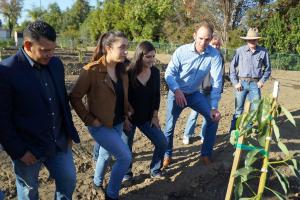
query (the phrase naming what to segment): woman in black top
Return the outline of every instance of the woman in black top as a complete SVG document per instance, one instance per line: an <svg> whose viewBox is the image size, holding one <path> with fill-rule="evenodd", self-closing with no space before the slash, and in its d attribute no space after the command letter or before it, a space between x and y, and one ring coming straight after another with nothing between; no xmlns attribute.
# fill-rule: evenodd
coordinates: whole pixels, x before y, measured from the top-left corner
<svg viewBox="0 0 300 200"><path fill-rule="evenodd" d="M134 113L129 120L131 124L131 130L124 130L128 138L128 145L131 151L132 150L133 138L137 126L143 134L149 138L155 147L150 167L150 173L151 177L161 177L161 172L162 162L167 145L166 139L160 127L158 115L158 111L160 102L160 71L154 66L155 56L155 48L150 42L144 41L137 46L134 57L128 71L129 79L129 87L128 96L129 102L133 108ZM131 167L123 180L127 180L132 178Z"/></svg>

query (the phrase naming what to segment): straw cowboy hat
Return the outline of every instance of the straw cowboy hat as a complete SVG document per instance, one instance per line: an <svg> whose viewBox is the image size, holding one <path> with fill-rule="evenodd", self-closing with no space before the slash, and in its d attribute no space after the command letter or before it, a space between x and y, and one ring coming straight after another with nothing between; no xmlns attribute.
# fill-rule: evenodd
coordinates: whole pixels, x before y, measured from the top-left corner
<svg viewBox="0 0 300 200"><path fill-rule="evenodd" d="M246 36L244 37L240 37L241 39L248 40L254 40L259 39L261 38L258 33L258 29L256 28L250 28L248 31Z"/></svg>

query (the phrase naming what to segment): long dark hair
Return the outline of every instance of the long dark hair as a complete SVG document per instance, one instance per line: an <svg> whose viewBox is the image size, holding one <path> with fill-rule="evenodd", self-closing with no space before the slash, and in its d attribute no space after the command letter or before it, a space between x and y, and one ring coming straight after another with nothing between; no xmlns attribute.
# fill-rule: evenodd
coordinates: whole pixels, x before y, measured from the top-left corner
<svg viewBox="0 0 300 200"><path fill-rule="evenodd" d="M110 46L111 47L113 43L117 41L119 38L123 38L127 39L126 35L122 32L118 31L109 31L105 33L104 33L99 37L96 48L94 51L92 58L92 62L95 61L99 60L101 57L107 54L105 47L108 46ZM124 63L117 63L115 72L118 79L122 79L122 75L125 71L125 67Z"/></svg>
<svg viewBox="0 0 300 200"><path fill-rule="evenodd" d="M148 41L144 41L140 43L139 43L137 47L133 58L129 68L132 72L131 80L133 84L133 86L137 86L137 76L142 72L143 68L143 56L148 53L152 51L156 51L156 50L152 43Z"/></svg>

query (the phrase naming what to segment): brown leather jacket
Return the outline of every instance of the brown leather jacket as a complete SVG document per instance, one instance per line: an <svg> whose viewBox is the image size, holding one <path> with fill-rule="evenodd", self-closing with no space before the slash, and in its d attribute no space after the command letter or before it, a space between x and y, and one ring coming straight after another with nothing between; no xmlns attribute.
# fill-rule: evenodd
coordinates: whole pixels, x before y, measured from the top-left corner
<svg viewBox="0 0 300 200"><path fill-rule="evenodd" d="M70 96L70 100L71 104L78 115L86 125L92 125L92 122L97 118L102 125L109 127L113 127L114 113L115 109L116 97L113 84L111 79L108 74L105 62L105 57L103 56L97 61L88 64L84 66L74 86L71 91ZM122 76L124 91L124 115L125 117L129 115L129 113L133 112L128 102L128 76L126 72ZM87 107L83 104L82 98L87 94Z"/></svg>

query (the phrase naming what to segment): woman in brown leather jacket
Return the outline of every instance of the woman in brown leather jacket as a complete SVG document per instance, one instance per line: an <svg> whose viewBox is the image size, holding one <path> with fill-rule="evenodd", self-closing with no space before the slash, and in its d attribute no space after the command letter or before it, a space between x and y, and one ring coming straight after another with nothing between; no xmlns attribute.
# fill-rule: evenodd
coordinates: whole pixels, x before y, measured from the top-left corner
<svg viewBox="0 0 300 200"><path fill-rule="evenodd" d="M128 77L125 71L125 67L123 63L127 55L128 41L126 37L122 32L110 31L100 36L97 47L94 53L92 62L84 66L76 83L70 94L71 103L78 115L87 126L91 135L100 146L99 155L96 165L94 180L94 186L102 188L103 181L106 165L112 154L116 160L112 168L110 180L106 189L105 194L106 199L118 199L118 196L122 180L132 160L131 153L127 145L122 141L121 137L124 121L128 116L130 112L130 108L128 102ZM83 103L82 98L87 95L87 108Z"/></svg>

